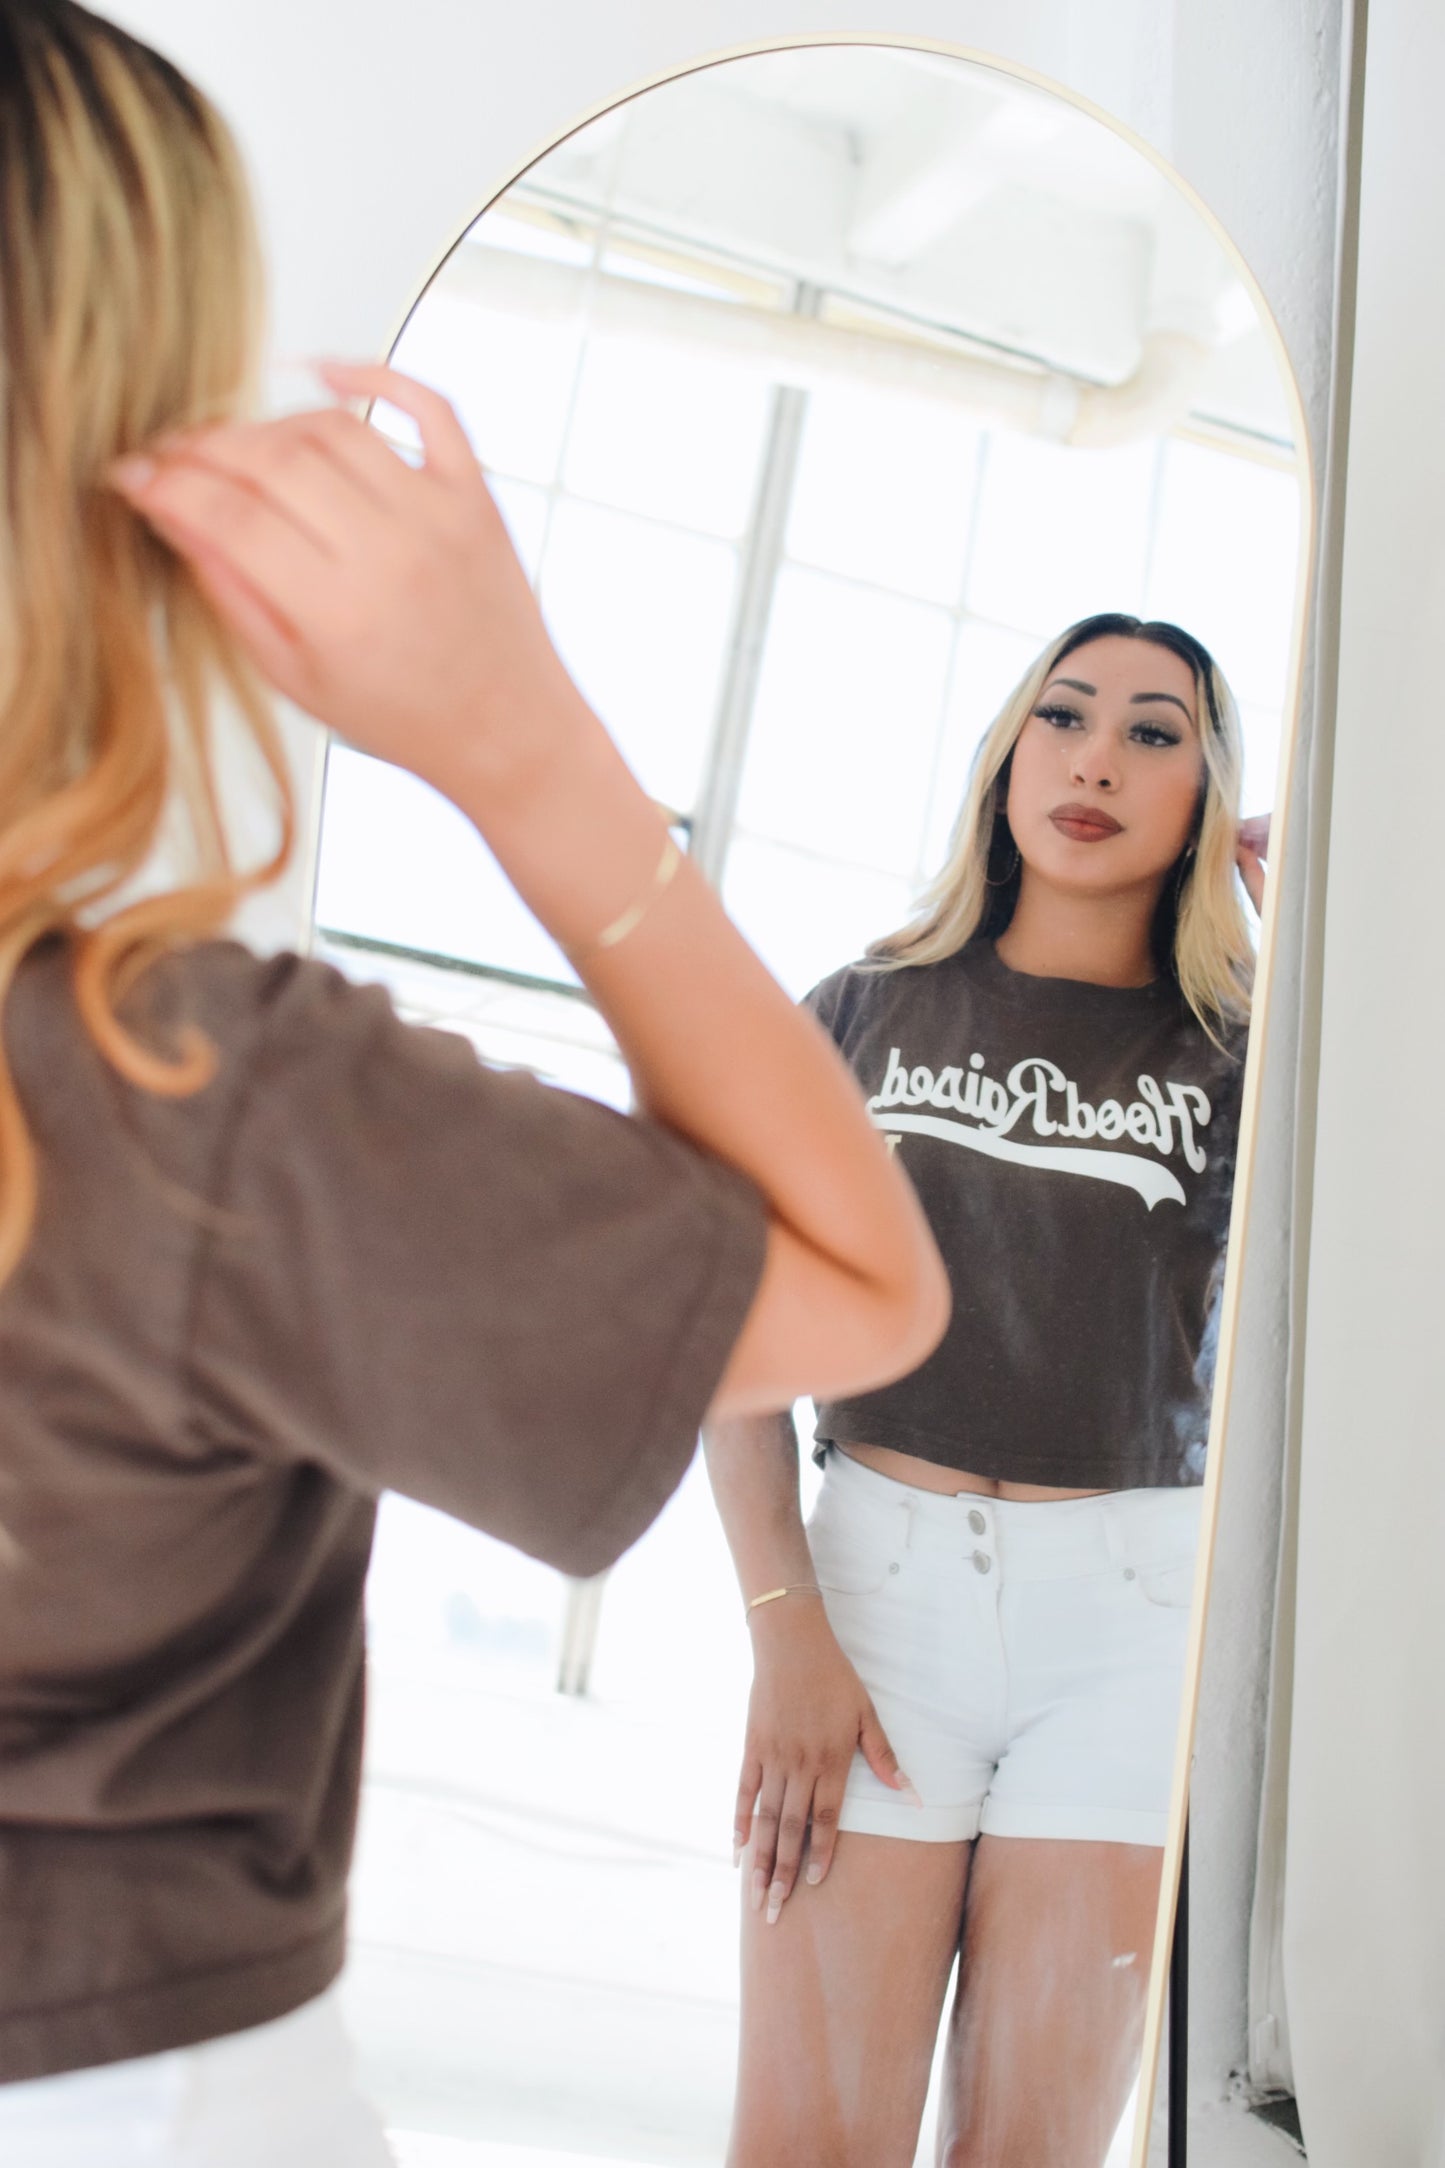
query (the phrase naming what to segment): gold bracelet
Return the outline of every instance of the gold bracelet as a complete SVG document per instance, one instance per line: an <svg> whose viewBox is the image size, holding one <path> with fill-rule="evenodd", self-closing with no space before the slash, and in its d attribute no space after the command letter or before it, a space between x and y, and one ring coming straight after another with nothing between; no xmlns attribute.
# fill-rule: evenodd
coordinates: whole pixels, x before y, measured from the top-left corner
<svg viewBox="0 0 1445 2168"><path fill-rule="evenodd" d="M789 1584L758 1595L745 1605L745 1613L749 1614L761 1605L768 1604L785 1596L790 1593L809 1593L821 1596L821 1588L814 1584Z"/></svg>
<svg viewBox="0 0 1445 2168"><path fill-rule="evenodd" d="M670 832L666 837L658 867L647 890L590 942L565 946L565 953L574 960L615 947L635 929L674 877L682 861L682 853Z"/></svg>

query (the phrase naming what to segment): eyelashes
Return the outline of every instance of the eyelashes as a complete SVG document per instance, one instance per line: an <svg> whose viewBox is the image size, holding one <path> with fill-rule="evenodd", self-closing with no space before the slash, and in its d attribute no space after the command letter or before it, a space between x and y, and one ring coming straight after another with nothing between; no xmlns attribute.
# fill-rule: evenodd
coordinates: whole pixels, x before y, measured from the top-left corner
<svg viewBox="0 0 1445 2168"><path fill-rule="evenodd" d="M1177 746L1181 741L1182 735L1162 725L1141 721L1130 726L1129 735L1134 741L1151 747L1162 748ZM1034 715L1055 727L1064 727L1083 724L1084 718L1079 711L1060 703L1049 703L1034 709Z"/></svg>

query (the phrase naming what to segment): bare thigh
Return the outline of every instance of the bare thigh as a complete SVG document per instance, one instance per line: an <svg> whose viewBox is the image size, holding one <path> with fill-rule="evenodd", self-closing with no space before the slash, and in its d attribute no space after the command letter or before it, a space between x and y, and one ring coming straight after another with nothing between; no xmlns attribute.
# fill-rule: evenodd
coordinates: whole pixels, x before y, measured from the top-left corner
<svg viewBox="0 0 1445 2168"><path fill-rule="evenodd" d="M815 1889L800 1880L773 1927L747 1905L748 1867L743 1863L742 2015L737 2103L728 2168L912 2168L949 1972L956 1952L971 1850L967 1843L936 1844L843 1832L827 1879Z"/></svg>
<svg viewBox="0 0 1445 2168"><path fill-rule="evenodd" d="M1137 2072L1162 1860L1161 1849L1137 1845L987 1837L978 1840L968 1885L958 1986L951 2018L938 2149L939 2168L1101 2168Z"/></svg>

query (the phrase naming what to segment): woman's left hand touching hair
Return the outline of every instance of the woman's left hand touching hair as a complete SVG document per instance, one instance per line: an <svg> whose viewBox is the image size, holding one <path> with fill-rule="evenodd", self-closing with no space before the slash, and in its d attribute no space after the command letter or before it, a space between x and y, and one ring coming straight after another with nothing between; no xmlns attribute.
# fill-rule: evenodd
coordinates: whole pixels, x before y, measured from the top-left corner
<svg viewBox="0 0 1445 2168"><path fill-rule="evenodd" d="M1236 861L1247 892L1256 913L1262 914L1269 847L1271 815L1265 814L1251 817L1241 822L1237 834Z"/></svg>

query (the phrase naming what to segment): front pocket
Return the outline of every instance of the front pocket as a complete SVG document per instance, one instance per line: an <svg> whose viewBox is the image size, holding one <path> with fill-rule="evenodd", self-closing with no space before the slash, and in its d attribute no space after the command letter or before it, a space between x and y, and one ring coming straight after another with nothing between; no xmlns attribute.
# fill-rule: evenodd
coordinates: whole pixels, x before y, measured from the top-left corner
<svg viewBox="0 0 1445 2168"><path fill-rule="evenodd" d="M1195 1575L1195 1562L1192 1557L1178 1562L1135 1569L1135 1584L1146 1601L1161 1609L1187 1610L1192 1603Z"/></svg>
<svg viewBox="0 0 1445 2168"><path fill-rule="evenodd" d="M907 1532L906 1508L900 1507L877 1517L842 1514L825 1490L820 1496L805 1530L818 1584L825 1593L855 1596L874 1595L891 1584L900 1573Z"/></svg>

